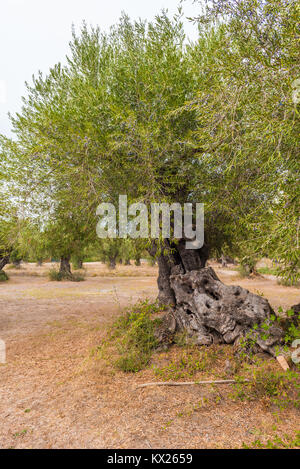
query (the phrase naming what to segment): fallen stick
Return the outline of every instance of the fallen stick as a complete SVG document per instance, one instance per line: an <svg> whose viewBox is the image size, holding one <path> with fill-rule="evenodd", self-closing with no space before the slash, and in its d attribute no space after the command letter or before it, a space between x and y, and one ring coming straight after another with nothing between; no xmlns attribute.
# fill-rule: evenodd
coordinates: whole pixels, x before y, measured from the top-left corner
<svg viewBox="0 0 300 469"><path fill-rule="evenodd" d="M194 385L215 384L228 384L237 383L237 381L235 380L213 380L209 381L205 381L185 382L170 382L172 381L166 382L155 382L145 383L137 386L136 389L151 386L179 386ZM250 382L250 380L246 379L242 381L245 382Z"/></svg>

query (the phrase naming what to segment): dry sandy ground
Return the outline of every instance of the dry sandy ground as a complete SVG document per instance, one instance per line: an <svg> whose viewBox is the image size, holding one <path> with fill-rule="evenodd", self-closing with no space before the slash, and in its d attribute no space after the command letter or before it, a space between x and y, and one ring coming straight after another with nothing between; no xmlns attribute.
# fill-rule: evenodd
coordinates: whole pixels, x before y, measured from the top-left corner
<svg viewBox="0 0 300 469"><path fill-rule="evenodd" d="M43 275L49 267L26 266L18 272L10 271L11 279L7 284L0 284L0 339L5 340L7 347L7 363L0 366L0 448L224 448L241 447L243 442L249 443L258 438L264 441L275 434L294 434L295 429L299 428L299 414L295 409L282 411L264 406L262 402L252 403L227 401L224 386L217 389L197 386L135 389L136 384L156 379L151 368L133 375L114 371L94 356L93 352L104 336L106 327L124 308L142 298L154 299L157 293L156 280L156 269L145 264L140 267L121 267L113 274L100 264L89 264L86 281L78 283L66 282L50 282ZM229 270L219 270L218 274L225 283L238 284L256 293L264 294L273 306L286 308L300 301L300 289L279 286L273 279L240 280L236 278L236 273ZM210 397L209 404L205 404L208 393ZM215 395L215 404L210 400ZM168 360L165 353L162 360ZM205 380L210 374L204 373ZM36 271L41 276L33 276Z"/></svg>

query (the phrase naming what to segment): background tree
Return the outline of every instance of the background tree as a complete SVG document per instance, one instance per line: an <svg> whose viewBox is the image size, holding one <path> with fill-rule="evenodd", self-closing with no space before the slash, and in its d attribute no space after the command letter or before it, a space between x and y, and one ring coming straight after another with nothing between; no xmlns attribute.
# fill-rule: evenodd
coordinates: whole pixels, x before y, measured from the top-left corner
<svg viewBox="0 0 300 469"><path fill-rule="evenodd" d="M260 257L264 254L280 260L282 267L281 274L295 283L299 278L299 223L300 195L299 174L300 170L299 153L299 105L293 98L295 81L299 76L299 49L297 45L299 10L299 4L291 0L245 1L241 2L220 0L207 3L206 11L198 19L203 36L215 37L216 27L219 35L212 42L213 52L202 68L203 77L211 77L211 92L200 91L190 108L199 116L199 126L196 132L198 147L202 148L224 168L224 160L227 166L230 185L227 193L225 185L222 197L226 196L226 206L230 206L232 200L236 199L242 210L234 209L242 235L238 244L241 260L245 251L252 249L252 257Z"/></svg>

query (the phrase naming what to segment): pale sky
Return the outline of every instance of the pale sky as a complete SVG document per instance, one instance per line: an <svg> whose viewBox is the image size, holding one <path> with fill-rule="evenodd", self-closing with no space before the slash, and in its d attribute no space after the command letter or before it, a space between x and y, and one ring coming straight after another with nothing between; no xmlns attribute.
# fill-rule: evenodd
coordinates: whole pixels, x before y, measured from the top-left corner
<svg viewBox="0 0 300 469"><path fill-rule="evenodd" d="M99 25L101 29L107 31L111 25L117 22L123 10L132 18L140 18L150 20L163 9L167 9L172 16L176 11L180 0L38 0L0 0L0 133L10 136L10 124L7 114L9 110L13 114L21 108L21 96L25 94L25 81L31 82L31 77L40 70L45 73L57 62L64 62L65 56L68 52L68 44L71 38L71 26L73 22L78 29L84 19L88 24ZM190 0L183 2L185 16L195 16L200 9ZM186 20L186 33L193 41L197 36L197 27Z"/></svg>

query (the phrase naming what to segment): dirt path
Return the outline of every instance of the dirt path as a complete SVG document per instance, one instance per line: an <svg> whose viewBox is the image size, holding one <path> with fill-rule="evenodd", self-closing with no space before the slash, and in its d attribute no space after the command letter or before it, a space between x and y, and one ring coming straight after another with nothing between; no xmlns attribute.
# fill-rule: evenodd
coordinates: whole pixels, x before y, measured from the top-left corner
<svg viewBox="0 0 300 469"><path fill-rule="evenodd" d="M280 433L297 427L298 414L288 410L280 414L265 409L262 403L229 403L222 399L222 391L214 406L203 406L196 411L194 406L212 390L196 388L150 388L134 391L135 384L153 379L152 369L135 374L126 374L108 369L93 356L93 351L101 341L107 324L125 307L143 297L155 298L157 292L156 281L156 269L144 266L140 268L120 268L114 277L101 266L91 265L86 282L76 283L66 282L62 283L50 282L44 277L32 276L33 272L21 272L16 276L13 272L9 283L0 285L0 339L5 340L7 347L7 363L0 366L0 448L177 448L236 447L258 435L265 438L274 433L274 425ZM263 293L276 308L280 305L285 308L299 301L300 289L279 286L272 280L264 279L250 280L237 280L234 273L226 270L218 272L224 282L241 285L257 293Z"/></svg>

